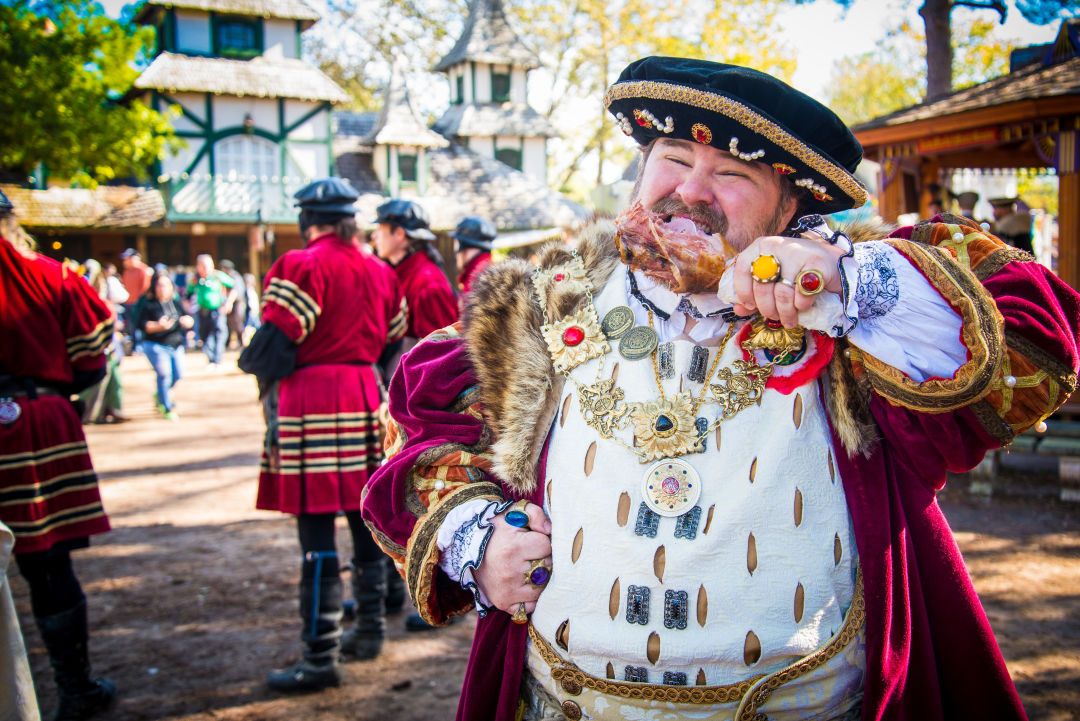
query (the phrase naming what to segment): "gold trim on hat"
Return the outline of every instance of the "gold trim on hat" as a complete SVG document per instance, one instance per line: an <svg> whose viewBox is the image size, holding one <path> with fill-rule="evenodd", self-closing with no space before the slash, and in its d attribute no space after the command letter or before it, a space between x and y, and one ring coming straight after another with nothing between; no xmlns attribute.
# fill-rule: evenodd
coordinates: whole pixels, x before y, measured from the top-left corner
<svg viewBox="0 0 1080 721"><path fill-rule="evenodd" d="M734 120L752 131L761 135L796 157L812 169L823 175L837 186L856 203L855 208L865 204L868 197L866 192L846 170L825 158L790 133L746 105L725 96L676 84L651 81L630 81L615 84L609 87L604 96L604 107L608 109L613 101L631 98L645 98L679 103L718 113Z"/></svg>

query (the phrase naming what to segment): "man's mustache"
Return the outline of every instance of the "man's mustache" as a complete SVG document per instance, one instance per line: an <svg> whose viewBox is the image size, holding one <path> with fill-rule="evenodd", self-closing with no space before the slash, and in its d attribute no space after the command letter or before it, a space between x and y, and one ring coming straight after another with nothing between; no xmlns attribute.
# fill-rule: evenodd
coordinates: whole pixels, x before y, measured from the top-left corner
<svg viewBox="0 0 1080 721"><path fill-rule="evenodd" d="M727 232L729 224L727 217L724 213L703 202L689 206L676 196L667 196L656 201L651 208L652 212L664 216L682 215L688 217L700 227L710 234L719 233L723 235Z"/></svg>

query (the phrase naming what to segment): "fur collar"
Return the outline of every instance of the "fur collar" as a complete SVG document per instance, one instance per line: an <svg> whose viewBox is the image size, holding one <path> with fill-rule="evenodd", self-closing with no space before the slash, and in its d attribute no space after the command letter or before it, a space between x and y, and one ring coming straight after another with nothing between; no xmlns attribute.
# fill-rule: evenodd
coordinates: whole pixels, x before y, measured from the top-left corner
<svg viewBox="0 0 1080 721"><path fill-rule="evenodd" d="M553 368L540 328L544 320L531 283L534 267L522 259L510 259L490 267L473 285L465 311L465 334L472 364L476 372L485 419L495 433L493 472L519 496L529 495L537 488L535 469L549 430L557 412L565 381ZM876 432L866 404L865 391L859 390L843 352L847 342L841 342L831 363L826 384L827 407L834 427L849 455L870 454L876 443ZM599 291L620 263L613 240L615 227L612 219L593 219L579 233L578 253L583 261L593 288ZM582 293L573 291L549 294L548 317L559 318L574 312L590 300ZM540 268L550 268L568 262L572 257L568 247L558 242L546 246L539 255ZM860 223L843 229L856 242L885 237L888 227Z"/></svg>

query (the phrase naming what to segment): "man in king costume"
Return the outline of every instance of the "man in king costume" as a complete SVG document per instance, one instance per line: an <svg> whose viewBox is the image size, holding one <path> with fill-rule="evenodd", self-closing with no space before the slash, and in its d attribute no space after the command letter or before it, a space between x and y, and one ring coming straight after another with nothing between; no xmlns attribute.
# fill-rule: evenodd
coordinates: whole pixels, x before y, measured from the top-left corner
<svg viewBox="0 0 1080 721"><path fill-rule="evenodd" d="M946 214L912 228L831 230L821 216L865 204L866 192L853 177L862 149L842 122L824 106L762 72L698 60L652 57L632 63L605 95L605 106L644 152L632 204L615 222L598 220L582 232L576 250L551 246L536 267L514 260L491 267L475 284L463 322L434 333L405 356L390 387L389 459L365 488L364 513L381 544L404 565L409 590L427 621L439 625L475 606L481 611L459 707L458 719L1019 719L1025 714L935 495L949 471L962 472L1053 412L1076 387L1080 297L1029 255L1007 246L968 219Z"/></svg>

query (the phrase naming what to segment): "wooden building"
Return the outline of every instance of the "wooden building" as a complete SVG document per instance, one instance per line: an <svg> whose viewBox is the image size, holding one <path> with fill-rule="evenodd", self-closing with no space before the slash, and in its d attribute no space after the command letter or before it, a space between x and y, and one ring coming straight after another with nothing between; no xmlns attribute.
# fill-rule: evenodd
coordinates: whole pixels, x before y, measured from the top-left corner
<svg viewBox="0 0 1080 721"><path fill-rule="evenodd" d="M939 100L904 109L852 128L863 147L866 158L880 163L879 200L881 216L894 222L900 214L914 212L925 218L932 185L943 185L954 169L1009 170L1026 169L1054 172L1058 180L1059 217L1058 274L1072 286L1080 289L1080 19L1063 21L1054 43L1014 52L1011 73L965 89Z"/></svg>

